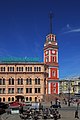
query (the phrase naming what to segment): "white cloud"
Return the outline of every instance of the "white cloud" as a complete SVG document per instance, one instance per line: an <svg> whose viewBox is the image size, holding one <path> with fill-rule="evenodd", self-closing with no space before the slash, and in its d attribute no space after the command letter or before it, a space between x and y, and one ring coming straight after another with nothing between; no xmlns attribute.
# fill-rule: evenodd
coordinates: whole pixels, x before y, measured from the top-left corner
<svg viewBox="0 0 80 120"><path fill-rule="evenodd" d="M72 29L68 31L62 33L64 34L71 33L73 33L77 32L75 33L80 32L80 28L76 28L78 29Z"/></svg>
<svg viewBox="0 0 80 120"><path fill-rule="evenodd" d="M70 31L67 32L80 32L80 28L78 29L74 29Z"/></svg>
<svg viewBox="0 0 80 120"><path fill-rule="evenodd" d="M69 25L71 24L67 24L64 28L62 28L61 34L62 34L75 33L80 32L80 28L74 28Z"/></svg>

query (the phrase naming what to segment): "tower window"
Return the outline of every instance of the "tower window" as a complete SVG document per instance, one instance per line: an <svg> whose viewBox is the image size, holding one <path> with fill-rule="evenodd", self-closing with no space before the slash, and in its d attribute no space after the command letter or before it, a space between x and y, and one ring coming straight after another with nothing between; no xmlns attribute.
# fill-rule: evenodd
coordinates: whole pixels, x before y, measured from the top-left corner
<svg viewBox="0 0 80 120"><path fill-rule="evenodd" d="M55 77L56 73L55 75L55 71L52 71L52 76Z"/></svg>
<svg viewBox="0 0 80 120"><path fill-rule="evenodd" d="M53 93L56 93L56 89L53 89Z"/></svg>
<svg viewBox="0 0 80 120"><path fill-rule="evenodd" d="M53 83L53 87L56 87L56 83Z"/></svg>
<svg viewBox="0 0 80 120"><path fill-rule="evenodd" d="M49 58L46 58L46 62L49 62Z"/></svg>
<svg viewBox="0 0 80 120"><path fill-rule="evenodd" d="M52 61L55 62L55 57L52 57Z"/></svg>

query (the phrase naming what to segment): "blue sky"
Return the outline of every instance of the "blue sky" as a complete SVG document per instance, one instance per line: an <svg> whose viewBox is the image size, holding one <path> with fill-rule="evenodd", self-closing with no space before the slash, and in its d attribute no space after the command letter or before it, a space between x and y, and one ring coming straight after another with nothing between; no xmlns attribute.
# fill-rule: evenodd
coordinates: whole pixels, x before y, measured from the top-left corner
<svg viewBox="0 0 80 120"><path fill-rule="evenodd" d="M78 0L0 0L0 57L5 57L3 56L10 57L8 56L17 57L39 57L41 62L42 60L43 62L43 46L45 42L46 35L50 32L49 21L49 12L52 11L54 15L53 20L53 34L56 34L57 39L59 47L59 64L60 74L60 78L64 78L64 77L80 75L80 1Z"/></svg>

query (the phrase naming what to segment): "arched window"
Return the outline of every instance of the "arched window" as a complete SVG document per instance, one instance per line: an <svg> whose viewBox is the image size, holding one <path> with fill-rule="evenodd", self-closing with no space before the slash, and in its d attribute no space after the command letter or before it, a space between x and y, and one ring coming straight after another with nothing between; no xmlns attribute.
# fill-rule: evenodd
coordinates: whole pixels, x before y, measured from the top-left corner
<svg viewBox="0 0 80 120"><path fill-rule="evenodd" d="M14 78L9 78L9 85L14 85Z"/></svg>
<svg viewBox="0 0 80 120"><path fill-rule="evenodd" d="M8 101L10 101L10 97L9 96Z"/></svg>
<svg viewBox="0 0 80 120"><path fill-rule="evenodd" d="M5 78L1 77L3 78L0 78L0 85L5 85Z"/></svg>
<svg viewBox="0 0 80 120"><path fill-rule="evenodd" d="M2 79L0 77L0 85L2 85Z"/></svg>
<svg viewBox="0 0 80 120"><path fill-rule="evenodd" d="M35 97L35 102L37 102L37 97Z"/></svg>
<svg viewBox="0 0 80 120"><path fill-rule="evenodd" d="M5 98L3 98L3 102L5 102Z"/></svg>
<svg viewBox="0 0 80 120"><path fill-rule="evenodd" d="M12 101L14 101L14 97L12 97Z"/></svg>
<svg viewBox="0 0 80 120"><path fill-rule="evenodd" d="M26 97L26 101L28 101L28 97Z"/></svg>
<svg viewBox="0 0 80 120"><path fill-rule="evenodd" d="M40 78L35 78L35 84L38 85L40 84Z"/></svg>
<svg viewBox="0 0 80 120"><path fill-rule="evenodd" d="M3 85L5 85L5 79L3 77Z"/></svg>
<svg viewBox="0 0 80 120"><path fill-rule="evenodd" d="M18 85L23 85L23 78L18 78L18 79L17 83L18 81Z"/></svg>
<svg viewBox="0 0 80 120"><path fill-rule="evenodd" d="M29 101L32 101L32 97L28 98L31 100Z"/></svg>
<svg viewBox="0 0 80 120"><path fill-rule="evenodd" d="M0 98L0 103L2 100L2 98Z"/></svg>
<svg viewBox="0 0 80 120"><path fill-rule="evenodd" d="M32 83L32 79L31 78L27 78L26 81L26 85L31 85Z"/></svg>

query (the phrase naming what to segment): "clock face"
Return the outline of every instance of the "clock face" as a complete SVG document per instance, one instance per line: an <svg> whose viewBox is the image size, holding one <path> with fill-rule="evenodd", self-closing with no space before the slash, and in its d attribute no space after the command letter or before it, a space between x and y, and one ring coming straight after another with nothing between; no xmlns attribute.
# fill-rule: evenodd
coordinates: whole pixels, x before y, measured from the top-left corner
<svg viewBox="0 0 80 120"><path fill-rule="evenodd" d="M55 54L55 50L52 50L52 54Z"/></svg>

